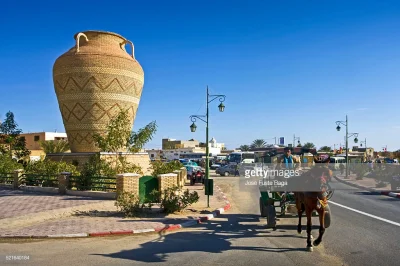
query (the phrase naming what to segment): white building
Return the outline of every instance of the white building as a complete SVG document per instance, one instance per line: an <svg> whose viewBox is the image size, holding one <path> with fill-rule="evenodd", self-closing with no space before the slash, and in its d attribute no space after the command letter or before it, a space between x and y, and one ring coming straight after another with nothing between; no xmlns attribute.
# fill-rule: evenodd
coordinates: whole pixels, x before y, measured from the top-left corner
<svg viewBox="0 0 400 266"><path fill-rule="evenodd" d="M164 158L168 160L174 160L182 158L186 155L193 154L199 154L199 157L206 157L206 147L205 143L200 144L194 140L190 140L185 142L185 146L180 144L184 142L170 139L163 139L163 146L170 147L169 143L173 143L177 148L173 149L164 148L162 151L148 150L150 158L153 159L159 158L163 159ZM216 139L212 138L208 143L210 156L215 156L219 155L224 148L224 143L217 143ZM192 142L197 145L186 145L186 142L192 144ZM177 144L174 142L180 142Z"/></svg>
<svg viewBox="0 0 400 266"><path fill-rule="evenodd" d="M171 149L166 149L162 151L162 157L163 157L168 160L173 160L180 159L181 157L181 155L197 153L206 155L206 148L204 147L195 147L191 148L187 148Z"/></svg>
<svg viewBox="0 0 400 266"><path fill-rule="evenodd" d="M220 154L222 149L224 148L224 143L218 143L214 137L209 141L208 145L209 147L209 152L213 155L211 156L216 156Z"/></svg>

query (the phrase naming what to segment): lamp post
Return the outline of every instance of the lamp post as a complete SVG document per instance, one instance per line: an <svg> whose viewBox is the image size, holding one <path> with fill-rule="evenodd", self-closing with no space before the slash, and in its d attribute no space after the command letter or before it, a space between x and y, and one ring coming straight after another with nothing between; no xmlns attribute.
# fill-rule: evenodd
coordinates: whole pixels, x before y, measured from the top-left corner
<svg viewBox="0 0 400 266"><path fill-rule="evenodd" d="M358 143L358 133L348 133L348 117L346 114L346 121L336 121L337 127L336 126L337 131L340 131L341 129L340 125L344 125L346 128L345 142L346 148L346 177L347 179L349 174L348 159L348 139L353 136L355 137L354 140L355 143Z"/></svg>
<svg viewBox="0 0 400 266"><path fill-rule="evenodd" d="M367 148L367 146L366 137L364 141L360 141L360 145L362 148L363 144L364 143L366 150Z"/></svg>
<svg viewBox="0 0 400 266"><path fill-rule="evenodd" d="M191 122L192 120L192 124L190 127L191 132L195 132L197 128L196 124L195 123L197 119L198 119L206 123L206 177L205 184L206 188L205 191L207 195L207 207L211 207L209 205L209 195L211 190L209 186L210 185L209 172L210 168L209 163L209 103L217 99L219 99L220 103L218 106L220 112L224 111L225 106L223 103L225 100L226 96L224 95L210 95L209 92L208 85L207 88L207 92L206 115L194 115L190 116Z"/></svg>
<svg viewBox="0 0 400 266"><path fill-rule="evenodd" d="M294 134L293 141L293 148L297 147L295 145L297 139L297 143L300 144L300 137L298 137L296 138Z"/></svg>
<svg viewBox="0 0 400 266"><path fill-rule="evenodd" d="M386 146L382 147L383 152L383 156L385 156L386 158L387 154L387 145L384 145Z"/></svg>

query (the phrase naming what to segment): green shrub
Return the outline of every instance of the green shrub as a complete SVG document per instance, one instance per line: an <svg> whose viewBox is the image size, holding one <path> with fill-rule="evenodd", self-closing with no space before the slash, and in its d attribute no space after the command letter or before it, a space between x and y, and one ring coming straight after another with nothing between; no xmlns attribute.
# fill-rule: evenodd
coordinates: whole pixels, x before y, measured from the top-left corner
<svg viewBox="0 0 400 266"><path fill-rule="evenodd" d="M53 161L45 159L46 160L42 160L28 163L25 169L25 173L30 174L35 174L49 176L57 176L62 172L69 172L73 175L79 175L79 173L77 169L73 164L62 161Z"/></svg>
<svg viewBox="0 0 400 266"><path fill-rule="evenodd" d="M14 170L23 169L23 165L18 163L18 162L7 155L0 154L0 173L4 174L7 173L12 173Z"/></svg>
<svg viewBox="0 0 400 266"><path fill-rule="evenodd" d="M197 192L196 191L192 192L189 192L189 190L182 191L179 187L173 187L175 188L171 188L164 190L163 194L161 197L160 201L160 205L163 211L164 212L168 214L171 213L179 212L183 210L189 206L199 201L199 196ZM158 194L158 198L160 198L159 192ZM158 193L153 193L156 194Z"/></svg>
<svg viewBox="0 0 400 266"><path fill-rule="evenodd" d="M118 174L125 173L135 173L142 174L142 169L138 166L134 164L127 162L125 156L118 156L116 162L112 161L112 162L100 158L100 154L96 154L90 158L88 162L84 164L81 174L83 176L87 176L91 177L96 176L101 177L99 176L106 177L114 177Z"/></svg>
<svg viewBox="0 0 400 266"><path fill-rule="evenodd" d="M389 164L385 164L380 167L375 168L374 172L373 173L373 177L379 185L379 183L390 183L392 180L393 176L395 176L399 174L399 167L396 165Z"/></svg>
<svg viewBox="0 0 400 266"><path fill-rule="evenodd" d="M362 180L365 175L369 172L368 165L369 164L363 163L358 163L354 165L353 168L354 173L357 175L356 179L358 180Z"/></svg>
<svg viewBox="0 0 400 266"><path fill-rule="evenodd" d="M108 161L105 159L100 158L100 154L97 154L90 157L89 161L84 164L80 173L80 176L76 177L76 186L77 190L87 190L91 188L93 184L93 181L100 182L113 182L106 178L111 177L115 178L117 174L124 173L132 172L141 174L141 168L133 164L126 162L126 158L122 156L118 156L116 161ZM102 190L106 189L115 188L116 184L104 184L103 188L97 188L91 190Z"/></svg>
<svg viewBox="0 0 400 266"><path fill-rule="evenodd" d="M160 161L153 161L152 164L152 170L153 168L152 176L154 176L156 177L161 174L166 174L171 173L176 170L180 170L180 168L184 167L183 164L178 161L172 161L167 163Z"/></svg>
<svg viewBox="0 0 400 266"><path fill-rule="evenodd" d="M119 211L121 211L125 216L126 217L135 217L140 215L146 208L146 203L141 203L138 195L131 193L126 192L122 192L122 193L118 195L115 205ZM147 209L151 209L152 204L148 202Z"/></svg>

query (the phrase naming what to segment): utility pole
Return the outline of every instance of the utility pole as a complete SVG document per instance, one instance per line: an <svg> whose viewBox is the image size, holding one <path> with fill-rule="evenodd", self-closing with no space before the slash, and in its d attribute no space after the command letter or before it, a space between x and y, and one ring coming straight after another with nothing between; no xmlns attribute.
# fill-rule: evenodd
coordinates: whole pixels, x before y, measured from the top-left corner
<svg viewBox="0 0 400 266"><path fill-rule="evenodd" d="M349 150L348 143L348 139L353 136L355 136L354 141L356 143L358 143L358 133L350 133L349 135L348 128L348 117L346 114L346 120L344 121L336 121L337 127L337 131L340 131L341 128L340 125L344 125L346 128L345 142L346 148L346 177L347 179L349 174L349 170L348 161L349 161L348 154L348 148Z"/></svg>
<svg viewBox="0 0 400 266"><path fill-rule="evenodd" d="M210 168L209 161L209 103L217 99L219 99L220 103L218 106L220 112L224 111L225 106L223 103L225 100L226 96L224 95L211 95L210 96L208 87L207 85L206 94L206 115L194 115L190 116L191 122L192 120L192 124L190 127L191 132L195 132L197 128L196 124L195 126L196 119L198 119L206 123L206 165L205 192L207 196L207 207L210 207L209 202L209 198L210 194L212 195L213 187L212 189L213 182L209 177Z"/></svg>
<svg viewBox="0 0 400 266"><path fill-rule="evenodd" d="M300 144L300 137L296 138L295 134L294 133L293 142L293 148L296 147L295 142L296 144L296 140L298 140L298 144Z"/></svg>

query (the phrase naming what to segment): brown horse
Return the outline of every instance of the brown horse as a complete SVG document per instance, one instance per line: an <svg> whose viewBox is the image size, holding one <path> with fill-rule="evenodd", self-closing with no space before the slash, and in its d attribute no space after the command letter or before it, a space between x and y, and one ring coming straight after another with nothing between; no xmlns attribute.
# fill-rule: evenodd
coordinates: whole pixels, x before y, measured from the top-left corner
<svg viewBox="0 0 400 266"><path fill-rule="evenodd" d="M304 211L306 212L307 222L307 251L313 251L313 245L317 246L321 243L325 230L325 211L329 211L329 207L327 203L326 195L325 191L321 189L326 181L326 179L330 179L332 175L332 171L331 171L326 167L320 165L312 168L306 175L305 182L309 187L311 191L309 192L295 192L296 207L298 211L299 221L297 230L300 235L302 231L302 227L301 223L302 215ZM319 235L317 239L312 243L311 241L312 237L311 233L312 221L312 214L315 209L318 213L320 226L319 231ZM324 163L329 162L329 156L325 157L318 157L314 156L314 161L317 163Z"/></svg>
<svg viewBox="0 0 400 266"><path fill-rule="evenodd" d="M319 235L317 239L313 242L314 246L318 246L321 242L325 231L324 221L325 217L325 211L324 207L320 204L318 204L318 196L319 192L296 192L294 193L296 201L296 207L298 211L298 218L299 216L297 231L300 235L302 232L302 226L301 221L303 212L306 211L307 223L307 251L313 251L313 246L311 241L312 237L311 233L312 221L311 219L313 211L316 210L318 213L320 226L319 231ZM320 207L317 205L321 205Z"/></svg>

